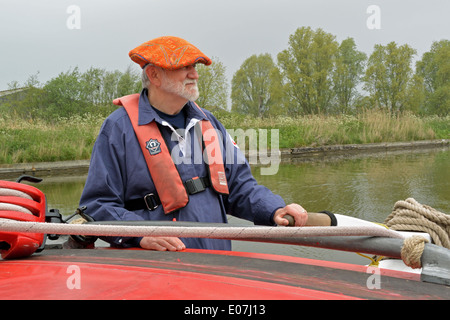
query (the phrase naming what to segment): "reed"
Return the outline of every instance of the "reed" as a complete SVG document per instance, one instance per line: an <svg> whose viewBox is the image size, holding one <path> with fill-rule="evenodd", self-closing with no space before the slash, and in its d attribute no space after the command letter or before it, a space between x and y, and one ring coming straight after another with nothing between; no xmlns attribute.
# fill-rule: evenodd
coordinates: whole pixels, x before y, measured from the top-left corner
<svg viewBox="0 0 450 320"><path fill-rule="evenodd" d="M337 116L315 115L292 117L283 116L264 118L258 118L220 111L216 116L228 129L256 129L260 128L269 129L279 129L279 148L286 148L342 144L362 144L366 143L446 139L450 139L450 116L444 117L419 117L409 113L394 115L378 110L368 110L356 115L341 115ZM5 164L90 159L92 148L104 118L93 114L82 117L60 118L51 123L39 119L26 121L14 115L0 115L0 163Z"/></svg>
<svg viewBox="0 0 450 320"><path fill-rule="evenodd" d="M89 159L92 149L94 143L100 128L101 124L104 119L91 116L82 117L76 116L69 118L60 118L52 124L42 120L31 120L27 121L11 116L0 116L0 142L1 146L0 153L0 163L9 164L18 163L60 161L84 159Z"/></svg>
<svg viewBox="0 0 450 320"><path fill-rule="evenodd" d="M450 116L444 117L421 117L408 113L393 115L380 110L367 110L355 115L340 115L336 116L316 115L310 115L295 117L285 117L257 118L249 116L240 116L233 114L226 114L222 117L218 116L226 128L241 129L255 128L280 129L280 148L285 148L343 144L358 144L384 142L413 141L439 139L450 139Z"/></svg>

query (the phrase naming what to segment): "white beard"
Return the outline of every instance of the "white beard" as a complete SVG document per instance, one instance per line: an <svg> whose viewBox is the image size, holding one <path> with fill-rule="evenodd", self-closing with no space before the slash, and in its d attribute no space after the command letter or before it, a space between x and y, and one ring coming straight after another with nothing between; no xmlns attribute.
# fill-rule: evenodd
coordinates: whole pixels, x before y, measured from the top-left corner
<svg viewBox="0 0 450 320"><path fill-rule="evenodd" d="M194 101L198 99L199 95L199 92L197 84L197 80L193 79L186 79L182 82L177 82L172 80L167 77L164 77L164 81L162 82L161 89L173 94L179 95L181 97L190 101ZM191 87L188 87L187 84L195 84Z"/></svg>

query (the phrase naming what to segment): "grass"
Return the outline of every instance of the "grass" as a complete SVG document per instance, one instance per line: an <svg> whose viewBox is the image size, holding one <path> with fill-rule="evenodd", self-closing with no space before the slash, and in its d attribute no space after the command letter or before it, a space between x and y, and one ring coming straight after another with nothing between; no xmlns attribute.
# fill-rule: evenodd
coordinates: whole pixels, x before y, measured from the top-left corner
<svg viewBox="0 0 450 320"><path fill-rule="evenodd" d="M41 120L27 121L12 117L0 116L0 142L1 146L0 153L0 163L6 164L36 162L62 161L69 160L89 159L93 145L98 134L101 124L105 119L91 116L83 117L76 116L69 119L65 118L58 119L53 125Z"/></svg>
<svg viewBox="0 0 450 320"><path fill-rule="evenodd" d="M291 118L287 117L262 118L245 117L229 114L219 118L226 128L240 128L244 129L253 128L279 129L280 141L279 148L285 148L345 144L359 144L383 142L416 141L421 140L450 139L450 116L443 118L435 117L418 117L412 114L393 115L380 111L369 110L355 116L351 115L332 116L316 115Z"/></svg>
<svg viewBox="0 0 450 320"><path fill-rule="evenodd" d="M444 117L431 116L427 117L419 117L412 114L393 115L380 111L370 110L355 116L344 115L336 116L313 115L315 116L258 118L228 113L220 113L216 115L227 129L262 129L279 129L279 148L287 148L342 144L358 144L382 142L410 141L440 139L450 139L450 116ZM51 124L41 120L26 121L15 116L0 115L0 164L5 164L90 159L92 148L101 126L104 117L89 115L84 117L76 116L69 118L61 118Z"/></svg>

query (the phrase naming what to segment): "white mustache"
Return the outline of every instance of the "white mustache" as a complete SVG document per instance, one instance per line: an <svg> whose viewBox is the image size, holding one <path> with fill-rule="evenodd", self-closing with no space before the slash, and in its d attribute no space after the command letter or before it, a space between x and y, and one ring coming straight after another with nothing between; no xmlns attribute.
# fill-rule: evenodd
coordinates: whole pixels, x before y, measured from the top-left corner
<svg viewBox="0 0 450 320"><path fill-rule="evenodd" d="M193 79L195 80L185 79L183 83L184 85L193 84L197 85L197 80Z"/></svg>

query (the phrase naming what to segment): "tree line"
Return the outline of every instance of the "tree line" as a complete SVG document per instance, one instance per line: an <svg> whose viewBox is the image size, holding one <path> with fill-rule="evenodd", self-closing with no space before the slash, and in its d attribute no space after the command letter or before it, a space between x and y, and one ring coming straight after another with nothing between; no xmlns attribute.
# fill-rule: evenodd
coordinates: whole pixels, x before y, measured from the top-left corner
<svg viewBox="0 0 450 320"><path fill-rule="evenodd" d="M314 114L353 114L366 109L382 109L392 113L408 111L423 115L448 115L450 110L450 40L435 41L431 47L413 67L413 60L417 52L407 44L401 46L392 41L386 45L375 45L370 57L358 50L353 38L348 38L339 43L335 36L320 29L313 30L309 27L300 27L290 36L287 48L276 55L276 60L269 54L256 54L247 58L233 75L230 95L225 65L217 58L213 57L211 66L198 65L200 97L197 104L211 110L226 110L231 97L231 112L261 117L280 115L292 116ZM76 66L41 85L37 74L32 76L22 85L15 81L8 84L9 89L27 87L26 92L0 101L0 112L13 112L23 118L33 118L54 119L58 117L69 117L74 114L99 113L106 115L116 108L111 104L114 98L141 91L140 73L130 66L123 72L117 70L113 71L92 67L83 73Z"/></svg>
<svg viewBox="0 0 450 320"><path fill-rule="evenodd" d="M320 29L314 30L309 27L298 28L289 38L288 48L277 54L276 61L268 54L253 55L245 60L232 79L232 111L260 116L282 114L291 115L353 113L363 109L380 108L392 113L408 111L418 114L427 114L448 115L450 110L450 40L435 41L431 47L413 67L413 59L417 52L407 44L401 46L392 41L386 45L376 44L370 56L358 50L353 38L348 38L339 43L335 36Z"/></svg>
<svg viewBox="0 0 450 320"><path fill-rule="evenodd" d="M12 90L24 87L24 90L5 98L0 103L0 107L3 112L9 112L26 119L41 118L39 119L53 120L62 117L70 117L74 115L82 115L88 113L96 113L107 115L116 108L112 105L112 100L123 95L139 92L141 86L140 81L140 75L129 66L124 73L118 70L108 71L104 69L92 67L82 73L77 66L62 73L43 84L38 81L38 74L30 76L23 85L15 81L8 84L8 89Z"/></svg>

